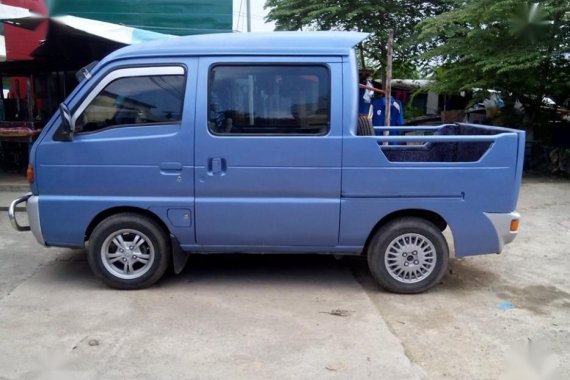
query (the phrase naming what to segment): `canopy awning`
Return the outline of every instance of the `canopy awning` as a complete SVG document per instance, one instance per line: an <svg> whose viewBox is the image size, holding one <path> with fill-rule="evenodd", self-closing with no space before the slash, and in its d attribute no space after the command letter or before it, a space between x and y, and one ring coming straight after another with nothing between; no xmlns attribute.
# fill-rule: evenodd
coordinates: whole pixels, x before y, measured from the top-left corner
<svg viewBox="0 0 570 380"><path fill-rule="evenodd" d="M89 34L127 45L164 38L169 38L174 36L172 35L159 33L137 28L106 22L73 16L64 16L48 17L30 11L24 8L0 4L0 21L4 23L25 29L32 30L36 28L43 20L49 19L64 26Z"/></svg>
<svg viewBox="0 0 570 380"><path fill-rule="evenodd" d="M147 41L175 37L172 35L159 33L112 23L71 16L57 16L50 19L62 25L87 34L103 38L112 41L127 45L135 44Z"/></svg>
<svg viewBox="0 0 570 380"><path fill-rule="evenodd" d="M99 60L111 52L124 46L154 40L174 37L175 36L107 22L72 16L62 16L50 17L32 12L24 8L0 4L0 22L17 28L22 31L16 37L16 46L11 40L11 49L17 48L22 43L19 39L25 40L31 52L26 54L24 59L10 57L10 48L4 55L6 62L0 62L0 75L25 75L37 72L76 70L95 60ZM0 53L6 50L7 45L1 44ZM11 37L7 32L6 40Z"/></svg>
<svg viewBox="0 0 570 380"><path fill-rule="evenodd" d="M40 22L46 18L44 16L30 11L30 10L20 7L0 4L0 21L12 25L26 29L30 30L35 29Z"/></svg>

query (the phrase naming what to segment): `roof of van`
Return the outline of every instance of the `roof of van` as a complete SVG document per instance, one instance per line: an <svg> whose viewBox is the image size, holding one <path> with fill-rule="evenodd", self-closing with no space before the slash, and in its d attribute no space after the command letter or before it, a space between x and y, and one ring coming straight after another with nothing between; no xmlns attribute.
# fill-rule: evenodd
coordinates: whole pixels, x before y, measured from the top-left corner
<svg viewBox="0 0 570 380"><path fill-rule="evenodd" d="M353 32L328 32L282 32L260 33L224 33L197 35L164 39L130 46L120 49L109 55L108 60L137 57L176 56L217 55L348 55L353 47L367 37L369 33Z"/></svg>

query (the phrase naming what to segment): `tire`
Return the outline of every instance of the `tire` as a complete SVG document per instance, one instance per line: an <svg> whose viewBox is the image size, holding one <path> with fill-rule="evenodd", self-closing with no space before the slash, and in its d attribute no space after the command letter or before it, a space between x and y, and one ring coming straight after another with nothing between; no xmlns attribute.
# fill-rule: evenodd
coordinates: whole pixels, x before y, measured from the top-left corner
<svg viewBox="0 0 570 380"><path fill-rule="evenodd" d="M416 217L403 217L390 222L377 231L370 242L368 250L368 262L371 273L377 282L386 290L397 293L409 294L420 293L429 289L439 282L445 273L448 265L449 257L448 245L441 231L432 223L424 219Z"/></svg>
<svg viewBox="0 0 570 380"><path fill-rule="evenodd" d="M93 273L106 284L112 288L128 290L146 288L157 282L163 275L168 267L170 259L170 245L165 231L152 219L143 215L132 213L122 213L108 217L98 224L92 233L90 238L88 252L88 263Z"/></svg>

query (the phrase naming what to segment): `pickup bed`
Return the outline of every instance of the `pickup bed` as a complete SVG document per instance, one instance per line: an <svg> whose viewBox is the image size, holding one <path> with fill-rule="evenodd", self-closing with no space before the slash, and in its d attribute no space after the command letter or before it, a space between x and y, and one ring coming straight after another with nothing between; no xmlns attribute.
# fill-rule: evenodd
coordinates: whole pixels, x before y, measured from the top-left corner
<svg viewBox="0 0 570 380"><path fill-rule="evenodd" d="M498 253L517 235L519 216L515 211L523 167L524 131L469 124L450 124L433 127L361 127L358 120L357 63L353 47L367 36L362 33L321 32L309 33L282 32L265 34L220 34L176 38L119 49L100 62L60 107L60 111L51 118L30 152L31 192L13 202L9 213L16 230L32 230L40 245L87 248L88 261L94 273L111 287L126 289L146 287L159 280L170 266L177 274L184 266L189 253L320 253L366 255L373 276L388 290L405 293L422 292L437 283L446 271L450 247L441 231L450 228L456 256ZM16 206L26 201L30 226L21 226L16 219ZM385 135L385 130L401 130L399 136Z"/></svg>

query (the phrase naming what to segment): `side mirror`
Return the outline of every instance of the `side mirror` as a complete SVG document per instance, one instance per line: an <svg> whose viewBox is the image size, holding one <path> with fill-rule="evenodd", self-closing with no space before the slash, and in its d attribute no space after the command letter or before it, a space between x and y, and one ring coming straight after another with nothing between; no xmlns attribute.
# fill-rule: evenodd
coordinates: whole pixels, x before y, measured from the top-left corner
<svg viewBox="0 0 570 380"><path fill-rule="evenodd" d="M67 139L65 140L71 141L73 136L74 130L74 126L72 122L71 114L67 106L62 102L59 107L59 110L62 123L62 128L63 136Z"/></svg>

